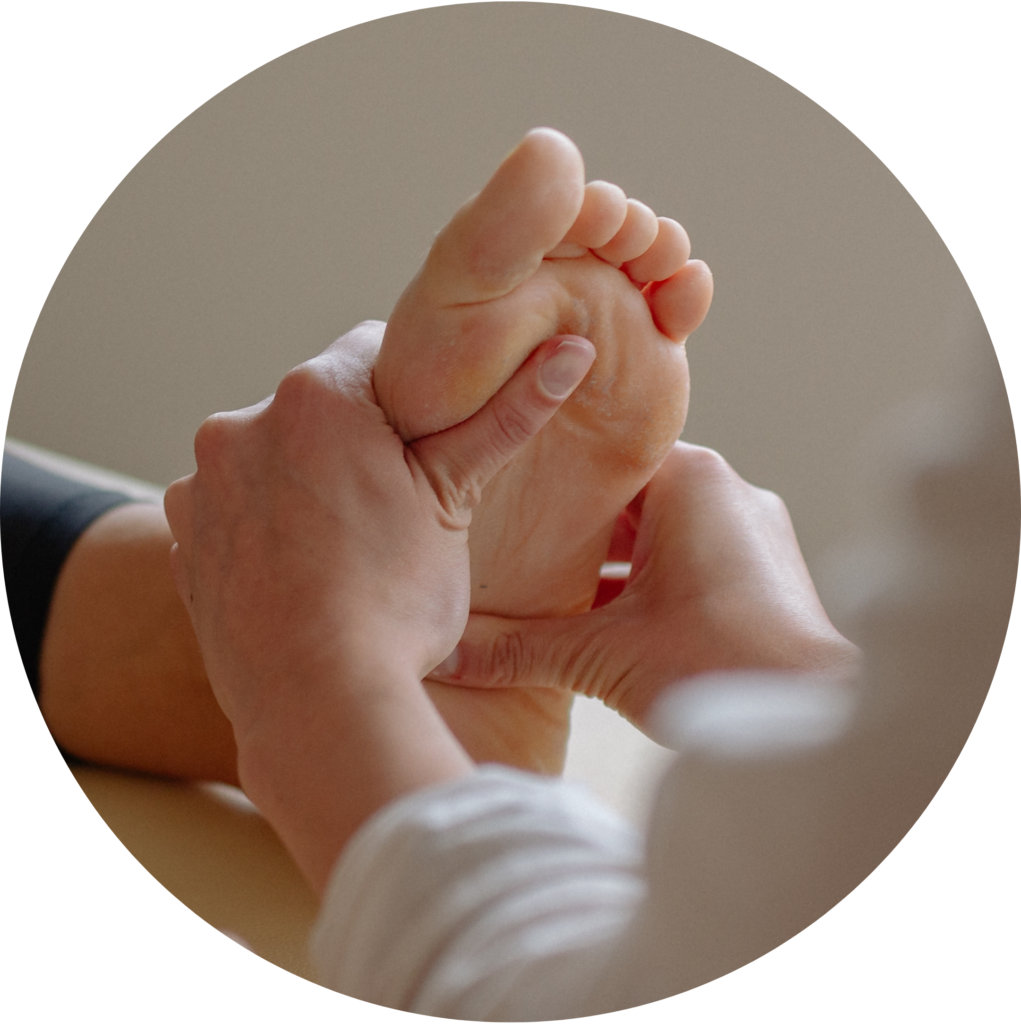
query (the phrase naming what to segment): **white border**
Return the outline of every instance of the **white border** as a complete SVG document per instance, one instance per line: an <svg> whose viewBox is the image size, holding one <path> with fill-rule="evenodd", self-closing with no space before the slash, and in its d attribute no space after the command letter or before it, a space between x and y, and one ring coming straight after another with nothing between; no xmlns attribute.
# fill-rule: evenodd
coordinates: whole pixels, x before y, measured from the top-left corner
<svg viewBox="0 0 1021 1024"><path fill-rule="evenodd" d="M287 5L225 0L180 0L172 5L95 0L18 5L6 14L1 70L4 101L3 312L6 336L0 355L0 406L8 407L24 348L51 283L96 209L140 157L199 104L247 72L294 47L354 23L422 5L366 2L356 5L294 0ZM896 174L938 228L969 282L993 336L1012 398L1018 398L1018 154L1018 57L1007 4L975 0L964 8L891 0L836 4L790 0L702 0L698 3L590 3L671 24L739 52L802 90L855 132ZM101 1017L104 1021L336 1019L339 1015L392 1020L393 1014L328 993L258 960L219 936L166 893L114 840L58 760L19 676L12 634L0 618L4 682L0 686L0 752L6 795L0 907L4 1016L26 1021ZM690 1021L782 1020L786 1022L1006 1020L1015 1004L1018 841L1011 826L1017 809L1018 639L1014 622L988 704L960 761L929 811L887 862L849 899L806 933L746 969L666 1004L628 1012L631 1019L683 1014Z"/></svg>

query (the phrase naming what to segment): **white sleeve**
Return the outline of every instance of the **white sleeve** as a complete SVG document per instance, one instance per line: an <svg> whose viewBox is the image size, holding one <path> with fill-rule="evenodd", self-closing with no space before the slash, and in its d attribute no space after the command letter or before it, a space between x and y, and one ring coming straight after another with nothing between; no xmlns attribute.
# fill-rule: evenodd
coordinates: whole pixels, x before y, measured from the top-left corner
<svg viewBox="0 0 1021 1024"><path fill-rule="evenodd" d="M835 905L880 863L920 814L949 771L981 706L1001 645L1016 581L1017 521L1016 449L1009 411L997 376L989 422L953 420L939 403L913 451L936 454L907 460L906 513L894 523L916 522L915 534L892 533L893 560L879 547L886 584L863 587L854 616L871 668L859 686L857 711L850 691L831 682L765 673L730 673L688 681L664 695L659 712L662 739L681 751L659 790L646 853L635 831L576 785L488 766L458 782L417 792L384 808L352 839L334 870L313 939L313 956L324 984L368 1002L440 1017L480 1020L548 1020L602 1013L659 999L703 984L773 949ZM930 447L948 429L953 443Z"/></svg>
<svg viewBox="0 0 1021 1024"><path fill-rule="evenodd" d="M814 920L848 891L847 879L809 838L812 831L838 835L830 808L810 790L830 790L861 752L832 743L847 723L849 693L816 680L765 673L734 673L679 687L662 709L663 730L687 753L676 759L660 786L646 850L634 829L577 785L489 765L454 783L422 790L385 807L355 835L333 871L313 937L312 954L323 985L368 1002L433 1016L469 1020L554 1020L610 1012L664 998L704 983L762 955Z"/></svg>
<svg viewBox="0 0 1021 1024"><path fill-rule="evenodd" d="M351 841L332 873L312 941L312 955L322 982L335 990L373 1003L434 1016L478 1020L548 1020L576 1015L620 935L625 931L645 893L642 841L629 824L591 797L581 786L487 765L462 780L417 792L388 806L368 822Z"/></svg>

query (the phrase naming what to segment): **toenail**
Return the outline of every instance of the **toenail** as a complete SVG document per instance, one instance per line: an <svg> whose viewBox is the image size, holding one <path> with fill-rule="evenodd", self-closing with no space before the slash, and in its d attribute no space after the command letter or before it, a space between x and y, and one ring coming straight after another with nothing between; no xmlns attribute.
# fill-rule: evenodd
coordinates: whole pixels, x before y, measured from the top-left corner
<svg viewBox="0 0 1021 1024"><path fill-rule="evenodd" d="M542 390L551 398L560 399L568 396L586 375L595 357L594 347L587 339L572 337L563 340L541 366L539 372L539 380Z"/></svg>

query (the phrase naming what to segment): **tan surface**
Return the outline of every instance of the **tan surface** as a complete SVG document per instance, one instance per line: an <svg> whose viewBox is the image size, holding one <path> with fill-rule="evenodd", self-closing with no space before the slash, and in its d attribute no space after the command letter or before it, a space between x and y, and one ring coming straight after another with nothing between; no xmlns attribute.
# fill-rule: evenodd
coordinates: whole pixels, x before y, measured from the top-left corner
<svg viewBox="0 0 1021 1024"><path fill-rule="evenodd" d="M240 791L220 784L195 785L88 767L75 767L74 776L103 819L140 863L176 897L212 926L242 938L252 950L269 961L308 980L315 980L307 953L307 937L317 911L317 901L267 823Z"/></svg>
<svg viewBox="0 0 1021 1024"><path fill-rule="evenodd" d="M219 784L192 784L93 767L75 766L72 774L102 818L136 859L179 900L212 926L240 937L256 953L280 967L315 982L307 948L307 938L317 912L317 901L270 827L239 789ZM645 737L614 713L595 701L577 700L572 717L572 738L565 775L588 786L602 799L636 823L642 826L658 777L674 755ZM604 755L609 744L619 756L609 759Z"/></svg>

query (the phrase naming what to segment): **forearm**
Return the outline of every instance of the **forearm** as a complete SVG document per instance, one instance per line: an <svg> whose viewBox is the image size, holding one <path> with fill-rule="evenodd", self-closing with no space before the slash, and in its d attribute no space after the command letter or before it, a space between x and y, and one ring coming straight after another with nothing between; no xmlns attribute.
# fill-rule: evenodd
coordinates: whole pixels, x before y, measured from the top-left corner
<svg viewBox="0 0 1021 1024"><path fill-rule="evenodd" d="M231 728L212 695L188 615L177 594L169 569L168 554L172 541L161 507L128 503L101 516L81 535L62 567L50 606L40 659L41 709L57 742L70 753L89 761L174 777L208 779L236 783L236 754Z"/></svg>
<svg viewBox="0 0 1021 1024"><path fill-rule="evenodd" d="M237 784L237 753L232 727L214 697L188 613L175 588L168 557L173 540L162 509L152 504L125 504L101 515L81 534L61 568L50 605L40 658L41 708L54 738L67 753L91 762L177 778L211 780ZM516 745L514 710L491 698L480 708L473 692L434 692L433 696L446 723L472 757L479 762L500 761L540 771L544 766L530 763Z"/></svg>
<svg viewBox="0 0 1021 1024"><path fill-rule="evenodd" d="M474 766L433 707L417 680L398 678L391 668L337 667L335 672L324 670L317 680L302 679L290 692L302 694L302 700L273 700L264 706L257 723L238 735L238 767L242 786L270 822L316 891L322 893L334 863L348 840L370 816L396 798L419 789L468 774Z"/></svg>

